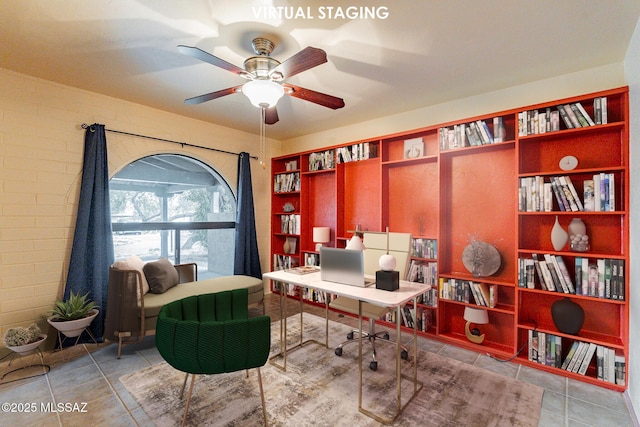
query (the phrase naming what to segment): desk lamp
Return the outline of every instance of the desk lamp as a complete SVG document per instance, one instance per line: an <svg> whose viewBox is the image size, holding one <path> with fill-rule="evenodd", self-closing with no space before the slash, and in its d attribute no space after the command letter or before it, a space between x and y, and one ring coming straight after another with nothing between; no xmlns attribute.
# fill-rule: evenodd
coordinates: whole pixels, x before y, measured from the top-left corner
<svg viewBox="0 0 640 427"><path fill-rule="evenodd" d="M330 241L330 227L313 227L313 242L316 243L315 250L319 252L323 244Z"/></svg>
<svg viewBox="0 0 640 427"><path fill-rule="evenodd" d="M489 324L488 312L482 309L478 309L467 306L464 311L464 318L467 322L466 321L465 329L466 337L472 342L477 344L481 344L484 340L486 334L480 334L479 329L475 327L472 329L470 329L472 323L475 324Z"/></svg>

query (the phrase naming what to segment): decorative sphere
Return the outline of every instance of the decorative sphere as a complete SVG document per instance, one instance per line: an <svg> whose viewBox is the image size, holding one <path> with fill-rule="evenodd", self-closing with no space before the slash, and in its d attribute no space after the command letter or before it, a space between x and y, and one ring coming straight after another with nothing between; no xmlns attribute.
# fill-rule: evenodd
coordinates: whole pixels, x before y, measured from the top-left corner
<svg viewBox="0 0 640 427"><path fill-rule="evenodd" d="M379 264L380 268L384 271L392 271L395 269L396 265L396 261L395 257L389 254L386 254L381 256L379 260Z"/></svg>

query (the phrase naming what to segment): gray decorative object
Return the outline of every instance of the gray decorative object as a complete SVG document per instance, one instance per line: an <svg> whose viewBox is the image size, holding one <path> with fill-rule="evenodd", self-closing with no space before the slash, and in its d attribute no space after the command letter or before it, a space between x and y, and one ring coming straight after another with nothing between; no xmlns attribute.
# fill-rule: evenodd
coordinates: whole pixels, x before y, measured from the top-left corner
<svg viewBox="0 0 640 427"><path fill-rule="evenodd" d="M497 249L492 245L479 240L474 240L464 248L462 255L462 260L465 267L472 273L474 277L483 277L490 276L497 272L501 265L501 256Z"/></svg>
<svg viewBox="0 0 640 427"><path fill-rule="evenodd" d="M283 211L286 212L293 212L295 209L294 205L291 203L288 202L283 205Z"/></svg>

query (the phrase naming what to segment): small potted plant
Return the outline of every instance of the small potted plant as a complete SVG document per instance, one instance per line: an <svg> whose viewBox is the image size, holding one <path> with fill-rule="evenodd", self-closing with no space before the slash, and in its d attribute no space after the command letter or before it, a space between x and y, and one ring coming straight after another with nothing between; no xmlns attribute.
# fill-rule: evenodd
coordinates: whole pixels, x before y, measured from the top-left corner
<svg viewBox="0 0 640 427"><path fill-rule="evenodd" d="M40 329L37 324L33 323L28 327L14 327L7 330L4 337L4 343L7 348L21 355L26 355L33 351L47 338L47 334L42 334Z"/></svg>
<svg viewBox="0 0 640 427"><path fill-rule="evenodd" d="M68 337L76 337L80 335L86 327L88 327L98 313L98 309L96 307L96 303L88 298L89 293L82 295L71 292L68 300L57 300L51 313L52 314L47 320L49 324Z"/></svg>

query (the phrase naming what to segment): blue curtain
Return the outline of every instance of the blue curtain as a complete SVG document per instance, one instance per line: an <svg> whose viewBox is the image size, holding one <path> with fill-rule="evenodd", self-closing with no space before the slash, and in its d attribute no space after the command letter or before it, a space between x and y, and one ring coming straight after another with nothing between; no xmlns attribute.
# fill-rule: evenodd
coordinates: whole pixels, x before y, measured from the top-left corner
<svg viewBox="0 0 640 427"><path fill-rule="evenodd" d="M235 235L235 247L234 274L252 276L261 279L262 277L260 262L257 243L254 208L250 162L250 157L248 153L243 152L239 154L238 165L238 181L237 186L238 196Z"/></svg>
<svg viewBox="0 0 640 427"><path fill-rule="evenodd" d="M106 138L104 125L96 124L87 127L85 135L83 169L76 224L64 296L68 298L71 292L83 294L87 293L96 303L100 312L91 325L91 333L101 342L104 334L104 318L106 307L109 267L114 261L109 195L109 183ZM80 338L80 342L91 342L86 333Z"/></svg>

